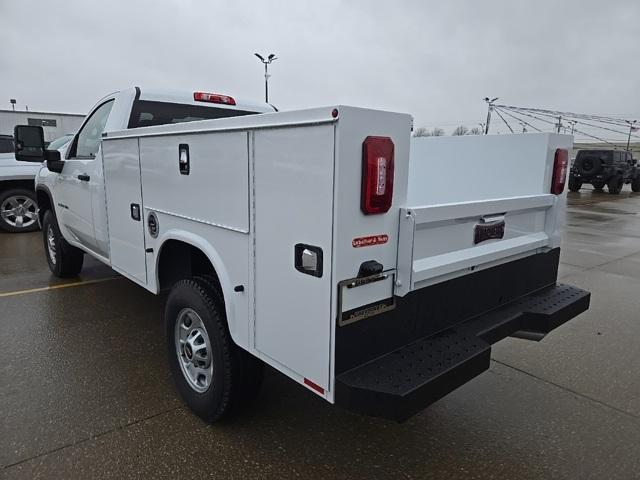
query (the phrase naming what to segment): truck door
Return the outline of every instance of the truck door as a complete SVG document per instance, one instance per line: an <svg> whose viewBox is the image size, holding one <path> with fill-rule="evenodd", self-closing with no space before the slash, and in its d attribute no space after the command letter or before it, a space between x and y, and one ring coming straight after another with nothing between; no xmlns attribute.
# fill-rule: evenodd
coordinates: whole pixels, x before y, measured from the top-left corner
<svg viewBox="0 0 640 480"><path fill-rule="evenodd" d="M137 138L125 139L104 139L103 144L103 163L109 239L109 245L111 265L113 269L137 281L144 286L147 282L144 231L142 205L141 177L139 155L139 143Z"/></svg>
<svg viewBox="0 0 640 480"><path fill-rule="evenodd" d="M70 148L61 173L57 178L54 188L54 197L56 201L56 211L61 218L59 224L64 228L80 243L89 249L103 255L107 252L100 252L95 240L93 224L92 199L92 192L98 188L102 188L101 164L99 160L101 153L101 136L114 103L112 99L103 103L92 112L76 135Z"/></svg>

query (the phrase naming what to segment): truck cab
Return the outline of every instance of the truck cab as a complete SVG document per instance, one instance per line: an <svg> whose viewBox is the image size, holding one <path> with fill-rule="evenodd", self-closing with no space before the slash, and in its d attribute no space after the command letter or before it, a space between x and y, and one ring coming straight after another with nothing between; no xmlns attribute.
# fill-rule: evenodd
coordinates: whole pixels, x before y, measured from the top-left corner
<svg viewBox="0 0 640 480"><path fill-rule="evenodd" d="M275 111L272 106L265 104L239 103L229 96L196 92L192 93L157 91L135 87L107 95L98 101L90 111L73 139L62 153L61 162L51 162L39 170L36 178L38 203L42 203L41 214L49 208L55 211L62 234L71 244L83 249L105 262L109 262L108 236L101 146L103 136L106 132L209 119L229 117Z"/></svg>

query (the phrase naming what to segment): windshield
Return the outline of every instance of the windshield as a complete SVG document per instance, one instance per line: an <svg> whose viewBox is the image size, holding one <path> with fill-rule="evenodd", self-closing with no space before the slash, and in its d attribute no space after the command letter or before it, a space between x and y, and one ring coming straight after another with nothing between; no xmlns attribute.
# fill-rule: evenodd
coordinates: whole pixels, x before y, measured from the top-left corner
<svg viewBox="0 0 640 480"><path fill-rule="evenodd" d="M252 112L227 108L223 108L204 106L151 101L141 100L137 100L134 104L128 128L134 128L161 125L194 121L255 114L257 112Z"/></svg>
<svg viewBox="0 0 640 480"><path fill-rule="evenodd" d="M58 138L52 141L47 147L47 149L52 150L57 150L61 148L67 144L73 137L72 133Z"/></svg>
<svg viewBox="0 0 640 480"><path fill-rule="evenodd" d="M13 138L11 137L0 137L0 153L10 153L14 152L14 145Z"/></svg>

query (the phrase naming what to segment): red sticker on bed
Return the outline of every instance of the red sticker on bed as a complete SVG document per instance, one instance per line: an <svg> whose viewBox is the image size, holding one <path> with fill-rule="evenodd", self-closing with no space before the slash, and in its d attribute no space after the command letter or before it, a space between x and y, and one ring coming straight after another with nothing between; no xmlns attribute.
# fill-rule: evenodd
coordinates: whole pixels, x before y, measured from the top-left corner
<svg viewBox="0 0 640 480"><path fill-rule="evenodd" d="M384 244L388 242L388 234L378 234L380 235L375 235L363 237L354 238L352 241L352 245L354 248L358 248L376 245Z"/></svg>

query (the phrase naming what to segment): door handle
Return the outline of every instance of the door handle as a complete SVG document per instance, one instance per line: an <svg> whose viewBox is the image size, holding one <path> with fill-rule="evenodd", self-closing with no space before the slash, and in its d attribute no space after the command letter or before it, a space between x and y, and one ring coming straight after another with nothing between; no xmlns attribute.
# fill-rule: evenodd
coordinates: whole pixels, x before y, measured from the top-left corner
<svg viewBox="0 0 640 480"><path fill-rule="evenodd" d="M189 175L190 171L190 165L189 144L179 144L179 170L182 175Z"/></svg>
<svg viewBox="0 0 640 480"><path fill-rule="evenodd" d="M78 179L82 181L88 181L90 180L90 176L86 174L81 174L77 176Z"/></svg>

